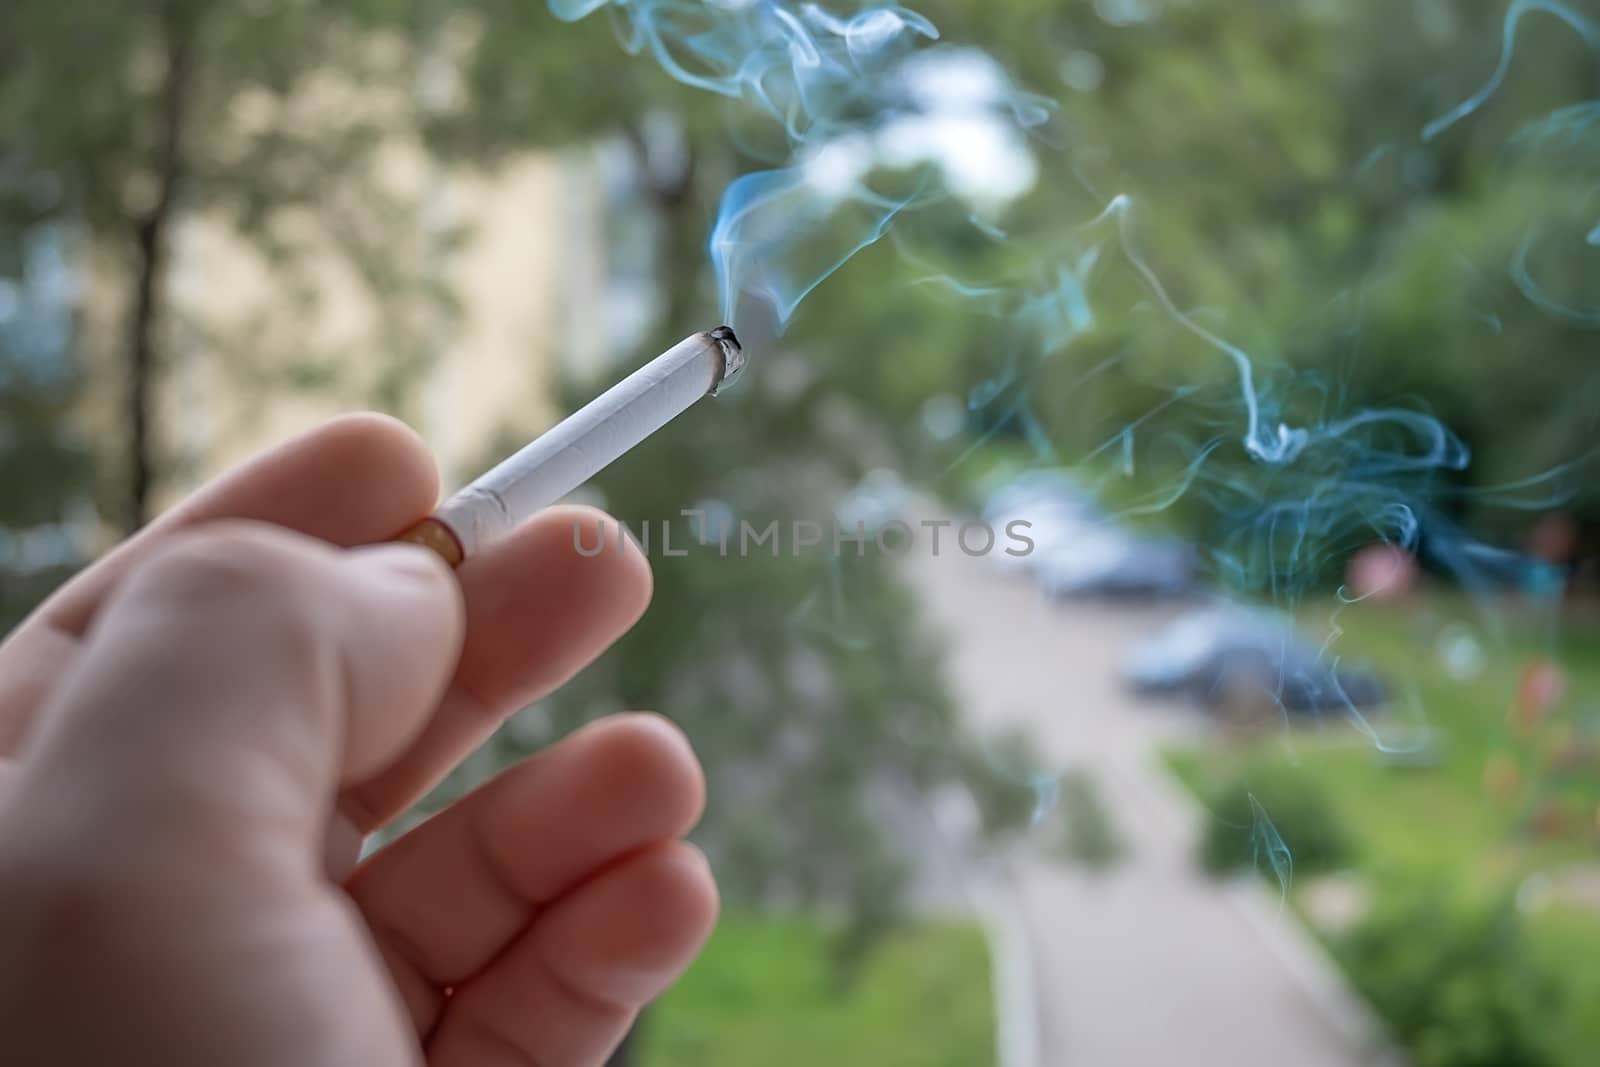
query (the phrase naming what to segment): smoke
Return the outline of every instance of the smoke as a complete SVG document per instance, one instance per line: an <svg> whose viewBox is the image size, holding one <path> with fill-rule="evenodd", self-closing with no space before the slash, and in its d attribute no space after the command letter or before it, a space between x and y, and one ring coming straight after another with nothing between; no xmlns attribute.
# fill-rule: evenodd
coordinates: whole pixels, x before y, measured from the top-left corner
<svg viewBox="0 0 1600 1067"><path fill-rule="evenodd" d="M1078 175L1098 206L1053 246L1030 256L1023 276L971 278L923 259L905 223L936 210L961 218L974 239L1006 245L1006 212L1041 181L1040 153L1057 149L1059 104L1018 86L1000 63L980 50L945 41L931 20L902 6L877 6L848 15L781 0L550 0L553 12L570 21L606 8L627 51L651 57L676 80L719 96L768 125L785 147L769 168L742 175L725 189L708 245L727 322L756 300L782 328L797 314L807 296L863 249L890 238L903 260L923 269L915 284L996 323L1000 366L970 386L966 406L984 429L957 464L1001 431L1027 442L1039 463L1080 465L1097 479L1164 470L1164 482L1121 502L1117 514L1147 515L1186 500L1214 517L1205 551L1222 586L1292 607L1352 550L1376 541L1400 546L1453 575L1471 592L1513 587L1540 597L1560 587L1560 569L1474 538L1454 521L1473 454L1463 439L1418 401L1351 410L1340 383L1296 369L1286 352L1260 351L1231 337L1221 312L1182 305L1164 280L1159 239L1149 249L1139 230L1151 213L1132 196ZM1036 413L1049 374L1051 395L1073 396L1126 365L1131 353L1119 350L1067 375L1056 366L1095 330L1112 291L1125 295L1153 346L1203 354L1205 367L1153 386L1147 410L1128 414L1091 446L1066 455ZM1582 219L1546 217L1530 225L1505 273L1530 304L1574 328L1600 327L1594 249L1600 246L1599 183ZM1600 51L1600 25L1555 0L1514 0L1504 17L1498 62L1474 92L1420 127L1410 140L1374 147L1354 173L1362 181L1391 163L1412 186L1427 180L1425 147L1471 125L1511 77L1521 26L1533 14L1551 17ZM1586 100L1525 124L1507 143L1508 154L1553 160L1568 172L1599 164L1600 101ZM1560 506L1596 473L1598 449L1553 469L1472 492L1478 505L1527 510ZM1293 860L1263 808L1252 796L1256 850L1287 892ZM1099 0L1099 16L1122 27L1161 19L1157 0ZM1335 295L1329 310L1358 348L1366 293ZM1062 60L1068 86L1093 86L1103 75L1074 52ZM1211 433L1168 433L1164 420L1177 408ZM1380 748L1394 749L1348 700L1349 718ZM1471 309L1487 329L1503 328L1492 306ZM1336 665L1339 626L1332 620L1324 659Z"/></svg>
<svg viewBox="0 0 1600 1067"><path fill-rule="evenodd" d="M872 7L846 18L810 3L625 0L551 0L555 15L571 21L607 7L627 51L652 56L675 80L744 104L779 130L789 146L784 166L740 177L727 188L709 243L727 321L734 321L740 292L767 302L779 323L786 323L804 296L857 252L881 238L900 211L954 196L986 212L1028 191L1036 170L1022 132L1046 121L1055 104L1014 88L998 63L974 49L927 49L940 38L938 29L920 14L898 6ZM873 187L882 171L931 171L899 194Z"/></svg>
<svg viewBox="0 0 1600 1067"><path fill-rule="evenodd" d="M1293 878L1293 859L1289 848L1270 818L1265 808L1252 792L1248 797L1252 818L1250 832L1254 862L1258 869L1271 869L1280 889L1280 902L1286 902Z"/></svg>
<svg viewBox="0 0 1600 1067"><path fill-rule="evenodd" d="M1511 275L1517 287L1527 299L1550 315L1586 327L1600 327L1600 303L1581 305L1569 303L1552 295L1549 286L1536 280L1530 262L1537 247L1547 239L1547 235L1539 232L1530 232L1519 246L1511 266ZM1591 247L1600 247L1600 225L1579 240ZM1573 231L1569 230L1563 236L1570 239Z"/></svg>
<svg viewBox="0 0 1600 1067"><path fill-rule="evenodd" d="M1517 49L1518 32L1525 17L1535 13L1548 14L1572 29L1590 48L1600 52L1600 23L1555 0L1514 0L1504 20L1499 61L1487 81L1465 101L1426 125L1421 138L1430 142L1480 110L1501 90L1510 72ZM1564 152L1580 160L1584 155L1600 177L1600 152L1594 134L1600 121L1600 101L1588 101L1560 109L1526 126L1509 141L1512 148L1549 154ZM1553 295L1549 286L1536 280L1532 262L1539 247L1553 240L1579 242L1590 247L1600 246L1600 224L1580 236L1583 228L1570 225L1554 236L1539 229L1530 230L1517 250L1509 272L1518 289L1531 302L1552 316L1587 327L1600 327L1600 301L1584 304L1571 303ZM1597 276L1591 253L1588 278ZM1590 210L1600 210L1600 203L1591 197ZM1584 255L1581 249L1572 249L1573 258Z"/></svg>
<svg viewBox="0 0 1600 1067"><path fill-rule="evenodd" d="M792 168L748 174L729 185L709 245L722 299L722 320L734 323L739 293L751 293L767 301L780 323L786 323L805 296L858 252L881 238L910 199L879 196L861 184L851 160L836 157L852 150L838 142L822 147L809 161Z"/></svg>
<svg viewBox="0 0 1600 1067"><path fill-rule="evenodd" d="M1565 4L1550 0L1514 0L1507 12L1503 25L1501 54L1497 65L1490 77L1477 92L1443 115L1428 123L1421 132L1423 140L1430 141L1483 107L1502 87L1511 69L1519 28L1527 15L1540 12L1556 17L1576 31L1592 47L1600 49L1600 25L1586 18Z"/></svg>

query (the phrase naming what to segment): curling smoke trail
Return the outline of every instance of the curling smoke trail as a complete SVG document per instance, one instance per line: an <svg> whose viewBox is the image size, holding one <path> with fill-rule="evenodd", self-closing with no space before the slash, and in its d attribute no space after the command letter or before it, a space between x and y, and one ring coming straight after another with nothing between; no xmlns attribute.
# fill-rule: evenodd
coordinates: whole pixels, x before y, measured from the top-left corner
<svg viewBox="0 0 1600 1067"><path fill-rule="evenodd" d="M571 21L607 7L618 21L623 45L629 52L648 54L679 82L743 103L783 131L791 157L779 168L745 175L727 188L710 242L726 319L733 321L741 291L766 300L782 325L811 290L857 252L882 237L897 214L914 205L959 194L977 204L1018 195L1032 182L1032 163L1020 132L1044 123L1054 108L1053 101L1015 89L994 60L973 50L947 50L934 59L922 47L940 37L931 21L901 6L879 6L842 18L815 4L674 0L550 0L553 13ZM879 167L905 168L932 163L942 172L940 186L893 195L873 189L870 178Z"/></svg>
<svg viewBox="0 0 1600 1067"><path fill-rule="evenodd" d="M550 0L555 15L571 21L608 8L628 51L651 56L678 81L745 104L783 130L792 156L784 167L744 175L726 189L709 244L727 318L733 318L740 291L767 301L780 324L788 321L808 293L862 249L882 239L903 212L954 197L990 209L1026 192L1035 174L1025 137L1050 119L1055 102L1018 89L990 57L973 49L928 51L941 35L930 19L901 6L877 6L843 17L812 3L788 4L764 0ZM1258 359L1178 306L1131 234L1132 199L1117 194L1085 229L1113 223L1123 255L1165 314L1233 366L1244 424L1238 439L1248 457L1269 467L1293 466L1311 451L1334 452L1351 467L1346 476L1372 488L1396 474L1464 470L1469 458L1465 445L1428 414L1404 410L1368 411L1316 425L1285 418L1259 379ZM1041 356L1060 351L1094 322L1086 286L1103 253L1098 242L1056 268L1057 286L1032 296L1013 288L948 284L959 297L983 304L1009 298L1011 322L1034 335ZM1478 92L1424 127L1427 141L1477 112L1506 81L1520 25L1530 13L1548 13L1600 48L1600 27L1556 0L1516 0L1505 15L1500 63ZM1008 370L973 390L974 409L1009 396L1010 416L1027 428L1028 365L1014 357ZM1587 322L1592 314L1546 297L1529 275L1530 235L1512 269L1519 288L1553 313ZM941 177L893 194L872 187L875 171L931 163ZM1543 136L1580 137L1595 104L1550 118ZM954 146L1000 162L1000 183L963 172ZM1415 514L1394 500L1376 509L1383 527L1414 535ZM1398 435L1417 447L1398 452L1377 442ZM976 230L998 236L979 209L970 216ZM1319 477L1337 473L1336 464L1312 462Z"/></svg>
<svg viewBox="0 0 1600 1067"><path fill-rule="evenodd" d="M1565 4L1550 0L1516 0L1509 9L1503 24L1501 54L1495 70L1480 89L1453 109L1424 126L1422 134L1424 140L1432 140L1462 120L1478 111L1503 85L1510 71L1519 28L1523 19L1529 14L1542 12L1553 16L1569 25L1592 47L1600 48L1600 25L1586 18Z"/></svg>
<svg viewBox="0 0 1600 1067"><path fill-rule="evenodd" d="M1270 868L1280 888L1280 902L1285 904L1293 878L1293 860L1290 850L1270 818L1265 808L1254 794L1249 794L1248 799L1252 815L1251 835L1253 858L1258 868Z"/></svg>
<svg viewBox="0 0 1600 1067"><path fill-rule="evenodd" d="M1524 18L1535 13L1549 14L1572 29L1590 48L1600 52L1600 23L1555 0L1515 0L1504 19L1499 60L1487 81L1471 96L1423 128L1423 141L1431 141L1481 109L1504 85L1515 58L1518 32ZM1539 122L1529 124L1512 138L1511 147L1548 151L1561 148L1571 151L1593 150L1595 127L1600 121L1600 101L1589 101L1557 110ZM1580 307L1550 294L1549 287L1538 282L1529 263L1535 246L1548 235L1531 230L1517 249L1510 268L1511 279L1528 301L1556 318L1587 327L1600 327L1600 303ZM1600 246L1600 225L1581 240L1590 247Z"/></svg>

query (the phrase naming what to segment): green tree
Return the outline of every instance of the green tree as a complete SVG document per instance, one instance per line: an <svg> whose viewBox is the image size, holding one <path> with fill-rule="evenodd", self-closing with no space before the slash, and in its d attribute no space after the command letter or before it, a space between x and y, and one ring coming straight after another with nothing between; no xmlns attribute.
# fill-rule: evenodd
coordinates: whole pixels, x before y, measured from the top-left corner
<svg viewBox="0 0 1600 1067"><path fill-rule="evenodd" d="M274 278L273 306L205 341L233 371L261 386L282 386L337 365L337 353L317 353L294 324L306 321L318 298L307 265L338 259L387 310L373 343L391 354L387 377L368 390L393 407L403 392L396 384L425 357L426 331L444 297L401 246L415 228L416 205L373 179L374 155L414 128L420 48L393 47L414 38L430 43L430 28L407 4L372 2L345 5L214 3L191 0L143 0L89 13L79 5L19 0L0 11L0 160L20 173L45 176L57 193L30 206L35 219L77 226L83 233L83 262L92 254L110 266L112 296L127 310L113 366L103 368L121 381L123 440L102 457L117 474L105 488L121 526L134 529L149 518L151 492L166 463L152 400L180 327L168 285L174 232L182 219L203 213L225 223L259 254Z"/></svg>
<svg viewBox="0 0 1600 1067"><path fill-rule="evenodd" d="M71 318L65 256L71 238L59 228L21 223L17 230L1 230L9 240L0 241L0 426L5 442L0 449L0 591L0 628L9 628L81 562L89 487L89 472L83 445L73 436L63 415L75 398L79 377L70 353ZM26 201L49 192L45 175L15 175L3 194L24 202L0 217L18 218Z"/></svg>

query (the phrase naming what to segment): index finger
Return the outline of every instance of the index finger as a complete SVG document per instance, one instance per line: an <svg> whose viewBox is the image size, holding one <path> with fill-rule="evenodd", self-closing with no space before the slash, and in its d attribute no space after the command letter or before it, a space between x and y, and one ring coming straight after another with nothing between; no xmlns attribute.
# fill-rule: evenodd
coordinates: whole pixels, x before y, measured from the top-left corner
<svg viewBox="0 0 1600 1067"><path fill-rule="evenodd" d="M375 413L339 417L260 455L218 478L115 549L47 601L38 614L59 629L80 634L104 596L133 565L172 532L198 523L225 518L267 522L341 546L353 546L386 539L429 511L437 501L438 477L430 452L415 433L397 420Z"/></svg>
<svg viewBox="0 0 1600 1067"><path fill-rule="evenodd" d="M0 755L13 749L25 731L34 707L59 674L100 605L134 565L175 532L200 523L225 518L264 521L344 547L370 543L391 537L428 512L438 498L438 477L428 448L408 427L386 415L364 414L339 417L262 454L217 479L102 558L47 600L0 647Z"/></svg>

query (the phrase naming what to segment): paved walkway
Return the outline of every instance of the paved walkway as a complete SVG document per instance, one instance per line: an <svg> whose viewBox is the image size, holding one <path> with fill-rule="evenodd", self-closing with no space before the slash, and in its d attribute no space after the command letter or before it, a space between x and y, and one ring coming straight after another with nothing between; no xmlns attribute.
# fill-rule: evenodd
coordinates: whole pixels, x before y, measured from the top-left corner
<svg viewBox="0 0 1600 1067"><path fill-rule="evenodd" d="M1034 1003L1017 1015L1033 1033L1006 1037L1017 1067L1361 1067L1386 1061L1371 1046L1369 1017L1316 944L1280 906L1277 894L1253 879L1217 884L1197 872L1191 859L1199 826L1199 810L1158 765L1158 748L1202 728L1194 715L1170 706L1141 706L1117 683L1116 666L1129 642L1158 624L1172 609L1087 605L1052 608L1024 576L1000 574L992 561L955 555L912 554L905 568L933 624L948 639L948 674L970 724L979 730L1022 727L1036 739L1041 757L1056 768L1079 768L1091 775L1121 841L1122 858L1100 875L1070 866L1039 849L1011 860L1002 907L1029 953Z"/></svg>

